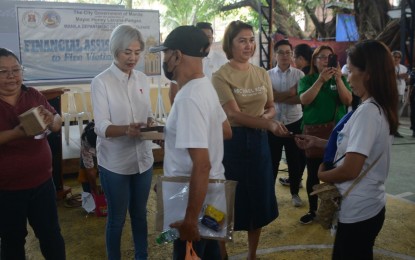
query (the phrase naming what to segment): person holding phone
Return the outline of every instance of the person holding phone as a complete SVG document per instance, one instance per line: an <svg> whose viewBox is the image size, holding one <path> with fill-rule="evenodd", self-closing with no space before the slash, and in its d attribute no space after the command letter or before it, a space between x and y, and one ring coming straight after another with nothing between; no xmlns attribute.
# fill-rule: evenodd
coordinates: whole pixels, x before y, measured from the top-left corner
<svg viewBox="0 0 415 260"><path fill-rule="evenodd" d="M317 47L312 56L312 66L309 74L304 77L299 81L298 92L303 108L303 132L307 134L313 130L321 138L327 139L332 129L329 129L323 133L323 129L327 128L329 124L333 126L347 113L347 107L352 103L352 96L351 89L346 80L342 75L340 67L335 56L333 56L334 52L332 48L325 45ZM324 150L319 153L309 153L306 149L307 172L308 174L306 183L309 205L309 212L299 219L301 224L310 224L315 218L315 213L317 209L318 199L316 195L312 196L310 194L314 185L320 183L317 175L319 166L322 162ZM325 134L328 136L321 136Z"/></svg>

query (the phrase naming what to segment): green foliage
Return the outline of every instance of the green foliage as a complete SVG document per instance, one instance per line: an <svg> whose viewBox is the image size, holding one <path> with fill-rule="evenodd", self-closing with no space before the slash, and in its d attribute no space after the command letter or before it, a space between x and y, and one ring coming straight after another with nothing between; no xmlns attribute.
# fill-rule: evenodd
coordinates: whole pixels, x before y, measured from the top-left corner
<svg viewBox="0 0 415 260"><path fill-rule="evenodd" d="M226 0L160 0L158 1L166 7L166 11L163 13L161 13L163 24L166 28L172 29L178 26L183 25L188 25L195 24L200 21L212 21L215 15L219 14L221 8L225 1Z"/></svg>
<svg viewBox="0 0 415 260"><path fill-rule="evenodd" d="M255 30L258 30L259 26L259 15L256 11L252 9L248 9L248 11L246 12L242 12L238 9L233 9L235 10L227 11L219 13L219 17L226 19L229 17L238 17L234 20L239 20L249 24L254 27Z"/></svg>

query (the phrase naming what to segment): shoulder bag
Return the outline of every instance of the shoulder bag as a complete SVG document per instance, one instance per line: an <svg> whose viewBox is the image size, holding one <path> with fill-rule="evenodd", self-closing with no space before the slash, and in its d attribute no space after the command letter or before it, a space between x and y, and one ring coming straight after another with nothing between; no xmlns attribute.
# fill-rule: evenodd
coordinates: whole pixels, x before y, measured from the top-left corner
<svg viewBox="0 0 415 260"><path fill-rule="evenodd" d="M320 205L316 213L316 221L319 222L324 229L329 229L332 224L337 211L341 210L340 209L341 200L348 196L351 191L370 170L377 162L381 158L382 154L377 157L377 158L363 173L358 176L342 196L335 185L331 183L321 183L313 186L313 192L309 195L317 195L320 200ZM346 155L342 155L334 164L344 157Z"/></svg>

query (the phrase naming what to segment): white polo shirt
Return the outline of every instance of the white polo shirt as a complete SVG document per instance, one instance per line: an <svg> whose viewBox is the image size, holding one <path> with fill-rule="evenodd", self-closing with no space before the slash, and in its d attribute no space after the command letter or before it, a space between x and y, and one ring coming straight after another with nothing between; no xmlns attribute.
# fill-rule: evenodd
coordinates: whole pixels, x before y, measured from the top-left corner
<svg viewBox="0 0 415 260"><path fill-rule="evenodd" d="M211 81L212 75L212 74L218 70L221 66L228 62L227 58L222 54L216 51L212 50L211 50L208 55L207 57L203 58L202 62L203 64L203 72Z"/></svg>
<svg viewBox="0 0 415 260"><path fill-rule="evenodd" d="M271 81L273 90L280 92L285 92L291 87L298 83L301 78L304 77L304 73L300 70L296 68L290 67L284 72L277 66L272 69L268 71ZM303 114L301 104L289 104L277 102L274 101L274 105L276 110L276 114L274 119L281 122L286 125L293 123L301 119Z"/></svg>
<svg viewBox="0 0 415 260"><path fill-rule="evenodd" d="M111 125L128 125L131 123L147 123L147 118L152 116L150 97L150 87L146 75L141 72L133 70L130 77L113 64L109 68L101 73L92 80L91 87L91 95L93 106L95 122L95 131L97 134L97 157L99 165L113 172L126 175L138 173L142 173L152 167L153 161L152 146L151 141L144 141L138 138L131 138L127 136L108 138L105 135L107 127Z"/></svg>
<svg viewBox="0 0 415 260"><path fill-rule="evenodd" d="M404 79L397 78L397 80L398 94L402 96L404 95L406 86L406 83ZM408 69L403 65L401 64L397 64L399 65L395 66L395 70L398 77L399 74L407 73Z"/></svg>

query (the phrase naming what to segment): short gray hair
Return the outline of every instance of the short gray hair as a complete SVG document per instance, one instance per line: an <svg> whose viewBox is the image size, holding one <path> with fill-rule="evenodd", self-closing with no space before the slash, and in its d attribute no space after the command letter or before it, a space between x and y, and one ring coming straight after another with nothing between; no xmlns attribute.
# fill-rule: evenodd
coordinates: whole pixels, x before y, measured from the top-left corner
<svg viewBox="0 0 415 260"><path fill-rule="evenodd" d="M125 50L133 41L139 41L141 50L144 50L145 44L142 35L139 30L132 26L128 24L123 24L119 25L112 31L109 42L110 53L112 54L114 58L116 58L118 53L121 51Z"/></svg>
<svg viewBox="0 0 415 260"><path fill-rule="evenodd" d="M393 54L391 55L395 55L398 54L401 58L402 56L402 52L398 50L395 50L391 52Z"/></svg>

